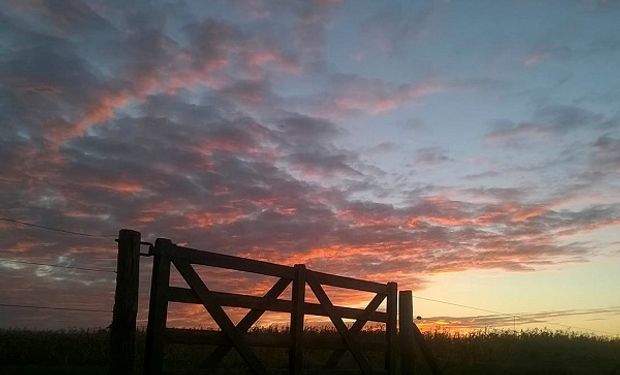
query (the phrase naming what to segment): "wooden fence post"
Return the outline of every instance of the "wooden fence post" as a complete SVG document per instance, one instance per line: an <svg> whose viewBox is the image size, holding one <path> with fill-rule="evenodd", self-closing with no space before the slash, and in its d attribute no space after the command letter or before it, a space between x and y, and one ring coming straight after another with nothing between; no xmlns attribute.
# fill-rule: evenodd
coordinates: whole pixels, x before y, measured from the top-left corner
<svg viewBox="0 0 620 375"><path fill-rule="evenodd" d="M398 329L397 324L397 285L394 281L387 284L387 296L386 311L387 315L386 328L387 349L386 354L386 366L387 374L392 375L396 375L397 359L397 333Z"/></svg>
<svg viewBox="0 0 620 375"><path fill-rule="evenodd" d="M136 321L138 306L139 268L139 257L141 237L141 233L131 230L123 229L119 231L118 240L117 269L114 306L112 322L110 328L110 363L108 374L132 374L134 369L135 351Z"/></svg>
<svg viewBox="0 0 620 375"><path fill-rule="evenodd" d="M295 375L303 374L303 341L304 319L305 296L306 276L306 269L304 264L297 264L294 266L295 276L292 285L292 307L290 325L291 344L289 354L289 370L290 374Z"/></svg>
<svg viewBox="0 0 620 375"><path fill-rule="evenodd" d="M413 306L412 291L399 291L399 326L400 330L399 334L401 355L401 371L402 375L410 375L414 374L414 344L413 321Z"/></svg>
<svg viewBox="0 0 620 375"><path fill-rule="evenodd" d="M158 238L155 243L153 251L154 255L147 326L145 349L144 372L145 375L154 375L161 374L163 370L164 340L166 326L168 305L168 295L170 272L170 257L174 247L170 239Z"/></svg>

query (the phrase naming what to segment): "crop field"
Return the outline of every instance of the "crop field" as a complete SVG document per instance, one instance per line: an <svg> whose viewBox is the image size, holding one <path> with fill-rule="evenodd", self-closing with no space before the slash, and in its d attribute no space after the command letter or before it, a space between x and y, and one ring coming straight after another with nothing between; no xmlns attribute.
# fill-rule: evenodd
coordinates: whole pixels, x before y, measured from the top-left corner
<svg viewBox="0 0 620 375"><path fill-rule="evenodd" d="M516 333L509 331L475 332L464 334L449 334L438 332L426 333L425 337L444 374L620 374L620 340L557 331L532 330ZM108 332L104 330L30 331L23 330L1 330L0 335L0 374L106 374L108 360ZM169 345L166 352L166 368L198 368L211 351L210 347L194 345ZM287 350L262 347L256 349L257 354L268 367L275 369L285 369L287 361ZM306 350L304 354L305 365L309 373L320 373L321 364L329 357L330 350ZM221 363L221 373L245 373L243 361L232 351ZM375 331L364 331L358 341L365 348L379 348L383 341L383 333ZM253 341L266 341L287 335L282 330L258 329L249 333ZM305 332L305 339L310 342L333 338L336 334L328 329L313 329ZM381 369L384 357L380 351L368 350L367 355L374 368ZM140 371L144 340L144 332L139 332L137 339L137 359L136 368ZM416 364L416 374L425 374L430 372L418 355L414 353ZM355 365L351 356L345 356L339 366L344 369L354 369Z"/></svg>

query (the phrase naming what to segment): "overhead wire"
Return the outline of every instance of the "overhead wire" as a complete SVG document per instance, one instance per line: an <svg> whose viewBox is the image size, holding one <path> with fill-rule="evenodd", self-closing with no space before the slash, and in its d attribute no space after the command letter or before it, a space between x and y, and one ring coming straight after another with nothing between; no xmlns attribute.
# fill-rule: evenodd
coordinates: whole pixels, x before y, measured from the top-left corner
<svg viewBox="0 0 620 375"><path fill-rule="evenodd" d="M414 298L428 301L450 305L460 307L466 308L483 312L513 317L522 320L527 320L521 316L523 313L520 314L508 313L468 305L457 303L441 300L418 296L414 296ZM611 336L615 336L618 335L611 332L593 329L581 327L573 325L564 324L546 320L542 320L540 321L535 321L530 323L535 324L545 324L559 326L564 327L570 329L576 329L593 332L599 333Z"/></svg>
<svg viewBox="0 0 620 375"><path fill-rule="evenodd" d="M117 235L105 235L80 232L54 227L27 222L7 217L0 217L0 221L8 222L24 226L72 235L94 238L115 238ZM54 264L7 259L0 259L0 262L31 265L80 270L87 271L116 273L115 270L90 267L55 264Z"/></svg>
<svg viewBox="0 0 620 375"><path fill-rule="evenodd" d="M548 321L544 321L541 323L552 325L563 327L570 329L578 329L580 330L594 332L607 335L610 336L618 336L617 332L616 334L606 331L599 330L586 328L573 325L571 325L559 323Z"/></svg>
<svg viewBox="0 0 620 375"><path fill-rule="evenodd" d="M115 235L95 234L75 231L54 227L27 222L7 217L0 217L0 220L3 221L21 225L60 233L66 234L86 237L93 238L114 238L117 236Z"/></svg>
<svg viewBox="0 0 620 375"><path fill-rule="evenodd" d="M445 301L418 296L413 296L417 299L425 300L433 302L441 303L459 307L461 307L488 313L503 315L516 316L515 314L510 314L492 310L476 307L462 304Z"/></svg>
<svg viewBox="0 0 620 375"><path fill-rule="evenodd" d="M116 273L116 271L111 269L96 268L77 266L66 265L56 264L52 264L36 262L23 261L7 259L0 259L0 262L9 263L22 264L29 265L42 266L60 268L69 269L73 269L86 271L103 272L112 273Z"/></svg>
<svg viewBox="0 0 620 375"><path fill-rule="evenodd" d="M4 303L0 303L0 307L22 308L37 309L53 310L70 311L82 312L105 313L112 313L112 310L89 309L81 308L59 307L52 306L32 305L18 304Z"/></svg>

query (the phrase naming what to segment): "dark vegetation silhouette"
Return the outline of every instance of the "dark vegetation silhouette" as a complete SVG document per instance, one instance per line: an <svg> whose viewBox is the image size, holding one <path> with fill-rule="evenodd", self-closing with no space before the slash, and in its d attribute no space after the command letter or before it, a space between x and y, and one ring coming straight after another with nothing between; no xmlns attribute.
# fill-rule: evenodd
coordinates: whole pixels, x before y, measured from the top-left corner
<svg viewBox="0 0 620 375"><path fill-rule="evenodd" d="M564 374L569 375L620 374L620 340L562 331L529 330L516 333L512 330L481 331L460 334L437 331L424 333L425 341L436 356L438 363L444 374ZM109 332L104 330L29 331L24 330L0 330L0 373L5 375L42 374L107 374L109 359L108 349ZM201 365L206 353L213 350L215 346L199 345L173 345L166 347L166 360L170 367L184 367L195 368ZM288 352L276 348L262 347L256 349L257 355L269 367L278 369L287 365ZM241 357L233 349L220 363L221 373L245 373L247 367ZM304 358L306 368L310 371L319 371L330 354L329 350L306 350ZM273 328L256 328L249 331L252 341L267 341L287 338L288 332ZM307 340L320 344L339 336L333 329L317 327L306 329L304 333ZM363 330L357 340L364 349L384 342L384 332L376 330ZM142 373L142 358L144 351L145 331L139 330L136 337L136 373ZM381 367L384 360L381 352L367 351L368 359L373 366ZM420 360L415 367L416 374L430 374L426 364ZM345 355L342 360L342 367L354 368L355 363L351 355Z"/></svg>

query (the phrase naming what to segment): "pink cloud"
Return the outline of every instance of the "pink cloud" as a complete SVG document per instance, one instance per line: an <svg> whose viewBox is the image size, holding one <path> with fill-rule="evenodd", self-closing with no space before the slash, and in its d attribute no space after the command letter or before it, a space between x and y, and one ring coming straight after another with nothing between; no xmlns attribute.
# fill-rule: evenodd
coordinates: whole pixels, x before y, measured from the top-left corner
<svg viewBox="0 0 620 375"><path fill-rule="evenodd" d="M449 86L444 84L433 82L425 82L417 84L409 84L398 86L391 85L379 80L365 80L357 78L355 79L347 79L336 85L335 92L327 101L322 104L320 109L323 114L330 117L351 114L363 113L373 115L394 110L404 105L416 102L418 100L428 96L448 90Z"/></svg>
<svg viewBox="0 0 620 375"><path fill-rule="evenodd" d="M116 89L105 89L97 93L91 103L81 110L82 114L72 121L70 128L56 129L51 123L49 133L57 144L61 144L75 137L83 135L87 129L114 118L115 112L124 108L131 102L143 102L146 97L159 93L173 94L181 89L194 89L202 86L221 91L236 81L228 75L227 70L234 65L249 73L250 77L255 80L263 80L265 68L274 67L288 74L300 74L302 68L294 59L283 52L279 47L248 35L244 35L226 26L215 24L207 24L204 28L197 31L195 45L192 50L186 50L171 42L167 43L165 55L153 66L146 69L137 68L128 72L124 79L129 85ZM264 102L264 92L252 91L238 97L244 100L256 103ZM203 48L215 52L205 55L200 52Z"/></svg>

